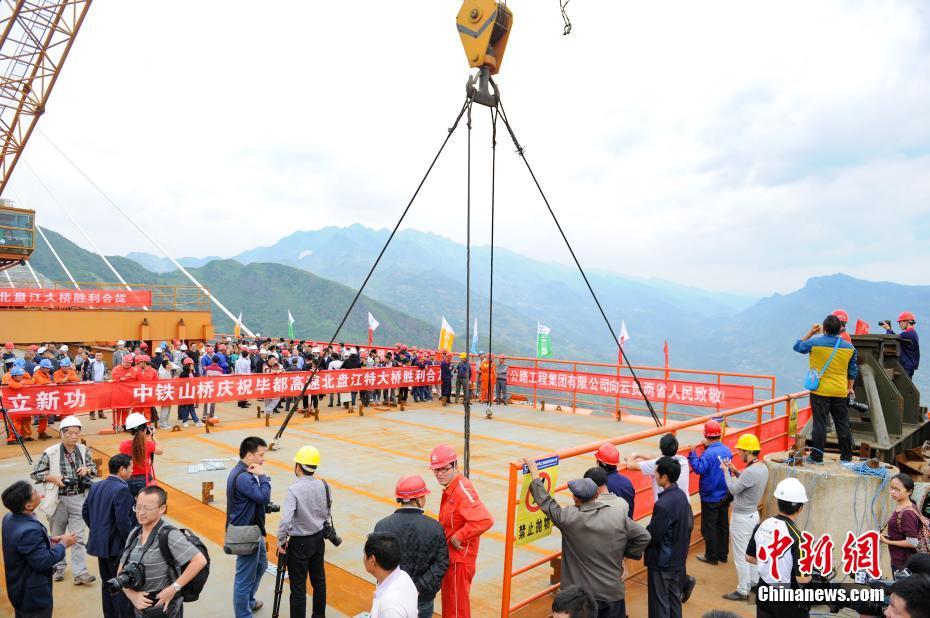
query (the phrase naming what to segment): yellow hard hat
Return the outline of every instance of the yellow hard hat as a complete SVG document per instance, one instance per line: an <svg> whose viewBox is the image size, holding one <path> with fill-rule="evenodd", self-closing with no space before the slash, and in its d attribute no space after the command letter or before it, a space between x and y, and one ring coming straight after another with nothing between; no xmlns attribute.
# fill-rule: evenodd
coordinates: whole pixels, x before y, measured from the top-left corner
<svg viewBox="0 0 930 618"><path fill-rule="evenodd" d="M296 463L307 466L319 466L320 462L320 454L317 448L308 445L300 448L296 454L294 460Z"/></svg>
<svg viewBox="0 0 930 618"><path fill-rule="evenodd" d="M459 356L460 359L467 359L467 353L462 352Z"/></svg>
<svg viewBox="0 0 930 618"><path fill-rule="evenodd" d="M747 433L740 436L736 445L737 449L748 451L761 451L761 446L758 438L755 434Z"/></svg>

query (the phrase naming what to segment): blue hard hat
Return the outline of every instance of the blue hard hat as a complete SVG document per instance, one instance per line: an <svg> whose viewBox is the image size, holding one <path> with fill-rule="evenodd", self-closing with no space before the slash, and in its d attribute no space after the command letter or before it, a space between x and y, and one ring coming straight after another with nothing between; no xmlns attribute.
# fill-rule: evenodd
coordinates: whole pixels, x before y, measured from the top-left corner
<svg viewBox="0 0 930 618"><path fill-rule="evenodd" d="M10 372L12 376L23 376L25 372L23 368L22 367L14 366L11 370Z"/></svg>
<svg viewBox="0 0 930 618"><path fill-rule="evenodd" d="M48 359L42 359L40 362L40 367L47 369L51 369L52 368L52 364L50 360Z"/></svg>
<svg viewBox="0 0 930 618"><path fill-rule="evenodd" d="M72 365L72 364L71 360L67 358L64 358L59 361L59 366L62 367L68 367Z"/></svg>
<svg viewBox="0 0 930 618"><path fill-rule="evenodd" d="M25 366L25 360L20 358L16 358L15 360L14 358L13 364L14 366L24 368Z"/></svg>

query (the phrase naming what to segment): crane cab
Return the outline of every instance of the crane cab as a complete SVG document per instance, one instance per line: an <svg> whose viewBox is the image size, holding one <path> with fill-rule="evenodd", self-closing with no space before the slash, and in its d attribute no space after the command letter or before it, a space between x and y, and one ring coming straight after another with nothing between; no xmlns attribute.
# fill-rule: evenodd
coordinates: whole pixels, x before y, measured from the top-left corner
<svg viewBox="0 0 930 618"><path fill-rule="evenodd" d="M0 270L5 270L30 258L35 246L35 210L15 208L11 200L0 198Z"/></svg>

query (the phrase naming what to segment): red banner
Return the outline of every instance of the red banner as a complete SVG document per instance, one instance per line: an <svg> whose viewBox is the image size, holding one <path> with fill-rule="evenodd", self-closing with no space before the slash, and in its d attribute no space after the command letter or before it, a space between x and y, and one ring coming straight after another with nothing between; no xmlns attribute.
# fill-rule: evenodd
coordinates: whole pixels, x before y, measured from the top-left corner
<svg viewBox="0 0 930 618"><path fill-rule="evenodd" d="M152 305L152 292L148 290L78 290L31 288L1 288L0 293L0 307L34 307L57 308L112 308L145 307Z"/></svg>
<svg viewBox="0 0 930 618"><path fill-rule="evenodd" d="M531 367L509 366L507 378L508 387L523 387L570 392L642 400L642 396L632 377L590 373L542 369L536 370ZM653 402L666 401L673 404L733 409L754 402L754 389L750 385L716 384L654 378L639 378L645 394Z"/></svg>
<svg viewBox="0 0 930 618"><path fill-rule="evenodd" d="M196 378L149 381L89 382L50 386L29 386L16 390L6 387L0 389L4 405L13 417L37 414L66 414L94 411L104 409L180 405L298 396L311 372L283 372L275 374L232 375ZM441 381L439 365L431 365L423 369L404 367L324 371L316 374L306 394L317 394L386 389L435 384Z"/></svg>

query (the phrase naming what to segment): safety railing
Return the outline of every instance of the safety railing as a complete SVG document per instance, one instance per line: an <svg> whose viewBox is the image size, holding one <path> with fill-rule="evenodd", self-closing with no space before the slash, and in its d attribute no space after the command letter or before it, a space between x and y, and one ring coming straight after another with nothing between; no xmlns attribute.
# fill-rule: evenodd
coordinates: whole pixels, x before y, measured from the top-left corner
<svg viewBox="0 0 930 618"><path fill-rule="evenodd" d="M208 292L195 286L155 285L147 284L128 283L129 287L136 291L150 291L152 296L151 304L148 309L159 311L211 311L211 303ZM122 283L100 282L89 282L77 281L76 284L82 292L98 292L124 292L126 288ZM39 285L33 282L18 282L16 288L32 289L37 288L76 292L75 284L69 281L48 281ZM101 309L120 309L111 307L97 307ZM31 307L41 311L42 307Z"/></svg>
<svg viewBox="0 0 930 618"><path fill-rule="evenodd" d="M607 440L589 443L555 452L560 461L595 452L604 442L622 445L668 433L674 433L703 424L708 419L722 417L726 419L755 412L755 422L728 430L723 439L724 443L733 449L740 435L754 432L760 440L763 454L788 449L797 433L810 417L810 407L798 410L797 401L807 397L809 392L803 391L696 418L676 422ZM561 557L561 551L557 551L515 569L513 565L514 558L516 511L520 501L518 493L518 472L522 470L522 462L513 461L509 463L506 517L505 546L502 588L501 616L507 618L514 612L542 598L558 589L560 584L553 584L511 605L512 588L514 578ZM651 480L638 473L629 473L623 463L617 468L630 479L636 492L634 519L639 520L651 515L653 503ZM784 414L773 418L766 418L765 408L784 405ZM563 483L554 488L553 493L567 490L567 484ZM697 476L693 475L691 487L698 488ZM538 454L537 459L549 457L553 454ZM734 459L738 468L742 468L742 462ZM687 446L679 452L687 455Z"/></svg>

